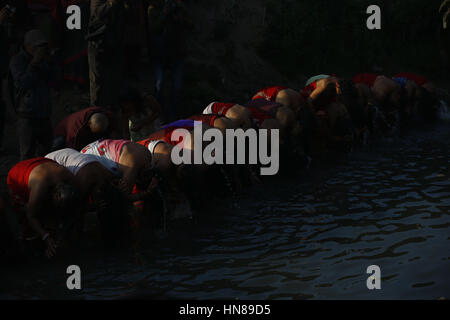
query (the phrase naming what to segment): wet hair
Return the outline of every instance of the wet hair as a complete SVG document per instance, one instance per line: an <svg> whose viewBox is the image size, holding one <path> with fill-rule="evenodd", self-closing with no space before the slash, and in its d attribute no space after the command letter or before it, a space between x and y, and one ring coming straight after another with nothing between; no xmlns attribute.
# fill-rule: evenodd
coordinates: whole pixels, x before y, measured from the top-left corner
<svg viewBox="0 0 450 320"><path fill-rule="evenodd" d="M80 196L79 192L77 188L71 184L65 183L60 183L55 186L53 192L53 199L56 207L61 210L68 209L72 207L72 206L76 206Z"/></svg>

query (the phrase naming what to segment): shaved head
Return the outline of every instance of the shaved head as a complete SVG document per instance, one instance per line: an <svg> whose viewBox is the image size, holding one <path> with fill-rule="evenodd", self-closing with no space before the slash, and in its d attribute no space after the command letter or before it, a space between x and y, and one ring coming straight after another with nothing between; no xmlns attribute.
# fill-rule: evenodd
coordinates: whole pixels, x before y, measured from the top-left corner
<svg viewBox="0 0 450 320"><path fill-rule="evenodd" d="M107 131L109 126L109 120L107 116L105 114L101 113L95 113L90 117L89 122L89 126L91 130L92 133L96 134L103 133Z"/></svg>

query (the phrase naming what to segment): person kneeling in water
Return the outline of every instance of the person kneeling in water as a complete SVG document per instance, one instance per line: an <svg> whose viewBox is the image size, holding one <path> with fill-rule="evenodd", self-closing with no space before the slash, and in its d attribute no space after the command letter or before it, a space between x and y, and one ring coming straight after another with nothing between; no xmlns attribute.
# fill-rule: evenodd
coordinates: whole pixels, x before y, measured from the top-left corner
<svg viewBox="0 0 450 320"><path fill-rule="evenodd" d="M373 132L380 132L382 134L389 132L398 127L400 119L400 115L404 115L406 100L406 91L397 83L393 80L385 76L371 73L357 74L353 79L354 83L359 86L362 84L370 88L369 104L376 106L376 111L372 118L371 122L374 123Z"/></svg>
<svg viewBox="0 0 450 320"><path fill-rule="evenodd" d="M115 140L103 139L94 142L83 148L81 152L87 154L93 154L99 156L104 157L117 163L119 172L121 174L120 187L122 194L126 197L128 201L134 204L134 211L132 225L134 229L134 235L138 237L140 234L140 221L142 214L142 203L154 195L157 187L157 180L154 176L154 171L152 167L152 156L148 149L141 145L127 140Z"/></svg>
<svg viewBox="0 0 450 320"><path fill-rule="evenodd" d="M252 116L255 127L261 129L280 129L280 144L284 144L288 141L293 142L297 141L297 139L301 132L301 128L296 119L295 113L289 108L277 102L271 102L265 99L260 98L258 99L254 99L246 103L245 105L249 110Z"/></svg>
<svg viewBox="0 0 450 320"><path fill-rule="evenodd" d="M127 213L126 199L121 194L119 189L115 184L119 174L118 164L104 157L90 154L84 154L69 148L65 148L46 155L46 158L53 160L68 169L74 176L81 192L81 203L85 205L90 204L98 207L98 217L103 231L103 235L107 243L111 244L114 239L118 240L117 235L126 235L126 230L117 234L116 230L125 228L127 224L122 222L127 221L126 213ZM79 227L83 227L83 219ZM83 213L84 214L88 208L84 208ZM116 234L114 238L111 234ZM113 189L117 189L115 193Z"/></svg>
<svg viewBox="0 0 450 320"><path fill-rule="evenodd" d="M143 185L147 185L150 189L146 192L151 193L155 186L150 184L153 176L152 169L152 156L148 149L141 145L127 140L120 140L100 139L88 145L81 150L81 153L86 154L91 154L104 157L118 164L118 170L121 176L121 188L124 193L132 201L138 201L131 194L136 184ZM146 193L140 196L149 195Z"/></svg>
<svg viewBox="0 0 450 320"><path fill-rule="evenodd" d="M234 103L212 102L204 109L202 113L206 115L220 115L224 116L229 119L233 120L235 122L235 126L244 130L248 129L252 127L251 114L248 109L241 105Z"/></svg>
<svg viewBox="0 0 450 320"><path fill-rule="evenodd" d="M361 87L357 87L351 80L339 79L337 89L337 101L346 107L350 116L351 124L346 124L352 127L354 132L356 141L361 145L366 145L369 137L369 112L366 94L368 93ZM366 87L369 92L371 91Z"/></svg>
<svg viewBox="0 0 450 320"><path fill-rule="evenodd" d="M325 148L338 146L338 149L347 149L353 142L353 135L351 122L349 113L345 105L340 102L338 98L339 88L339 79L334 76L329 76L323 75L319 77L312 77L306 85L301 91L302 96L306 99L309 107L315 114L318 127L315 137L319 139L316 144ZM319 148L319 153L321 152Z"/></svg>
<svg viewBox="0 0 450 320"><path fill-rule="evenodd" d="M212 128L216 128L219 129L224 135L226 129L235 129L239 128L237 122L224 116L225 115L206 114L203 114L199 115L195 115L188 118L188 120L200 121L203 125L207 124L206 125Z"/></svg>
<svg viewBox="0 0 450 320"><path fill-rule="evenodd" d="M292 110L296 115L300 111L301 107L305 104L305 100L303 98L300 93L290 88L282 86L274 86L272 87L267 87L259 91L253 96L252 100L263 99L271 102L275 102L280 104Z"/></svg>
<svg viewBox="0 0 450 320"><path fill-rule="evenodd" d="M31 236L37 236L45 242L46 246L46 254L48 258L54 256L60 243L55 239L56 234L51 234L50 229L54 229L62 223L66 227L73 223L79 218L80 204L80 192L77 186L76 180L72 173L68 170L54 161L43 157L22 161L16 164L9 172L7 178L8 189L12 206L19 215L25 218L18 221L23 221L24 231L24 238Z"/></svg>
<svg viewBox="0 0 450 320"><path fill-rule="evenodd" d="M437 118L439 108L438 89L427 78L411 73L397 73L392 79L397 82L400 81L405 83L404 87L407 93L411 116L416 116L420 119L424 119L426 121L435 121Z"/></svg>

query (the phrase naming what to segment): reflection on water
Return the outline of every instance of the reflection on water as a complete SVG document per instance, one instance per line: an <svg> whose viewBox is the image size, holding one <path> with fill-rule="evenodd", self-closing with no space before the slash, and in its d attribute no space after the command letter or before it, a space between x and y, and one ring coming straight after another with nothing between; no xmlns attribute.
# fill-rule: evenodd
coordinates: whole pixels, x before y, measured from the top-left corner
<svg viewBox="0 0 450 320"><path fill-rule="evenodd" d="M95 298L118 298L139 297L162 298L297 299L308 298L405 299L449 297L450 289L450 235L450 183L449 179L450 129L442 127L412 134L405 138L379 144L372 151L355 152L339 164L326 169L317 169L294 178L280 180L272 186L265 185L263 190L253 190L241 200L239 209L229 208L224 204L222 214L212 214L199 223L187 226L157 241L142 253L138 260L126 253L98 257L98 252L89 257L84 254L81 264L76 258L64 258L64 262L40 266L28 274L21 270L8 277L7 291L0 295L4 297ZM65 266L69 264L79 264L83 273L82 291L70 292L65 289ZM380 266L382 274L381 290L368 290L366 286L366 268L373 264Z"/></svg>

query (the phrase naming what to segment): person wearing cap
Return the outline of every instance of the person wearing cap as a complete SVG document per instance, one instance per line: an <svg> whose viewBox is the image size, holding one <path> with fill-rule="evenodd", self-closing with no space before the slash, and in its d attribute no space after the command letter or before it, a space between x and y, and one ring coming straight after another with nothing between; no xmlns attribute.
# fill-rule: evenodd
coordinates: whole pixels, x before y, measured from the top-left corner
<svg viewBox="0 0 450 320"><path fill-rule="evenodd" d="M123 24L124 0L90 0L90 16L88 34L86 38L88 41L88 59L89 63L90 95L91 105L96 106L110 108L117 108L120 79L122 75L123 55Z"/></svg>
<svg viewBox="0 0 450 320"><path fill-rule="evenodd" d="M32 158L37 154L44 155L50 150L53 136L50 117L52 112L50 88L49 81L55 78L55 69L51 62L49 51L48 41L40 30L34 29L25 34L23 46L17 54L12 57L10 64L10 71L14 82L15 94L15 110L18 118L17 127L19 139L20 155L21 160Z"/></svg>
<svg viewBox="0 0 450 320"><path fill-rule="evenodd" d="M164 122L168 122L176 120L178 115L182 96L183 84L184 64L188 54L188 33L193 29L194 25L189 15L189 11L187 5L181 0L151 0L147 10L149 41L149 58L153 65L155 78L155 96L162 107ZM166 99L164 94L167 75L169 68L171 72L171 99Z"/></svg>

